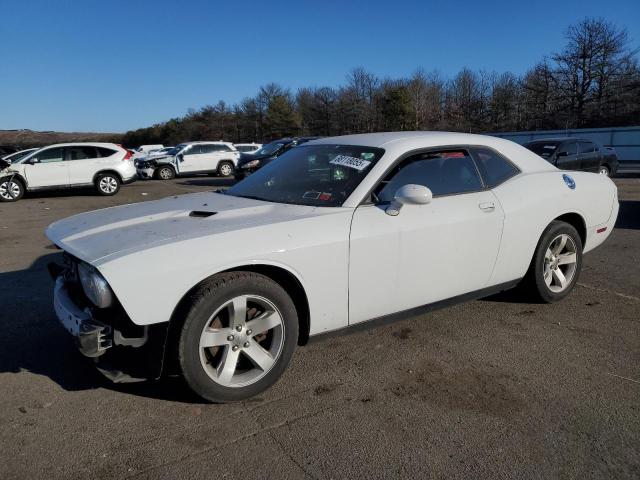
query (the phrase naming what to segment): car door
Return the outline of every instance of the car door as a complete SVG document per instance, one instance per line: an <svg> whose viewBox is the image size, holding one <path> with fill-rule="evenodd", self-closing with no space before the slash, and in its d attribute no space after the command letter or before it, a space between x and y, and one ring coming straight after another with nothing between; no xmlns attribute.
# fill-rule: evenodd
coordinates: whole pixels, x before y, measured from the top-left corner
<svg viewBox="0 0 640 480"><path fill-rule="evenodd" d="M71 186L78 185L85 185L93 183L94 176L100 169L101 160L97 148L93 146L81 145L83 146L75 146L67 147L65 161L67 162L69 171L69 181Z"/></svg>
<svg viewBox="0 0 640 480"><path fill-rule="evenodd" d="M202 144L201 147L201 154L199 159L200 165L200 171L204 171L211 172L216 171L222 153L221 150L222 145L214 144Z"/></svg>
<svg viewBox="0 0 640 480"><path fill-rule="evenodd" d="M187 146L181 153L181 161L179 161L179 173L191 173L199 171L199 159L201 148L199 144Z"/></svg>
<svg viewBox="0 0 640 480"><path fill-rule="evenodd" d="M580 170L580 161L578 156L577 141L566 141L559 146L555 156L556 161L555 164L557 168L564 170Z"/></svg>
<svg viewBox="0 0 640 480"><path fill-rule="evenodd" d="M593 172L598 172L600 164L600 153L594 143L589 141L580 141L578 144L578 149L580 165L581 170Z"/></svg>
<svg viewBox="0 0 640 480"><path fill-rule="evenodd" d="M484 188L476 166L467 150L419 153L404 161L389 174L374 191L375 204L360 205L354 213L350 237L349 286L349 320L351 324L431 303L480 289L487 285L498 253L504 217L501 207L492 191ZM407 184L419 184L429 187L434 195L431 202L425 205L405 205L397 216L386 214L385 209L397 190Z"/></svg>
<svg viewBox="0 0 640 480"><path fill-rule="evenodd" d="M65 147L54 147L39 151L26 161L24 170L29 189L37 188L56 187L69 187L69 178L68 163L64 161L65 155Z"/></svg>

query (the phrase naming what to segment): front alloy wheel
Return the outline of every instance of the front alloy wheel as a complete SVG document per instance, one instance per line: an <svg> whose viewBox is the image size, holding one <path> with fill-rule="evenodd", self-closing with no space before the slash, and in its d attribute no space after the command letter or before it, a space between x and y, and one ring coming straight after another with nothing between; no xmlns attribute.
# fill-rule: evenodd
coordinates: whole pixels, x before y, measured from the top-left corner
<svg viewBox="0 0 640 480"><path fill-rule="evenodd" d="M264 377L271 369L282 352L284 344L284 327L281 314L273 303L265 298L253 295L240 295L221 306L212 316L203 329L200 340L200 356L201 366L213 381L225 387L240 387L252 384Z"/></svg>
<svg viewBox="0 0 640 480"><path fill-rule="evenodd" d="M243 400L264 391L278 379L288 364L296 344L298 332L297 313L292 301L282 287L267 277L251 272L232 272L215 276L203 285L191 299L190 309L183 326L179 346L179 360L184 377L191 388L203 398L216 402Z"/></svg>
<svg viewBox="0 0 640 480"><path fill-rule="evenodd" d="M599 174L603 175L608 176L610 175L610 171L608 167L605 165L601 165L599 169Z"/></svg>
<svg viewBox="0 0 640 480"><path fill-rule="evenodd" d="M24 193L24 189L21 183L17 180L13 179L9 177L0 180L0 201L7 202L13 202L18 200L22 197Z"/></svg>

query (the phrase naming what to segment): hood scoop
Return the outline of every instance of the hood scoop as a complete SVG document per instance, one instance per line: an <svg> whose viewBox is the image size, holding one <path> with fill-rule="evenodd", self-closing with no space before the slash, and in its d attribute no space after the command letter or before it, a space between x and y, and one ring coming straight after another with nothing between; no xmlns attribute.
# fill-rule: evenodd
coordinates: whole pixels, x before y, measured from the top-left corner
<svg viewBox="0 0 640 480"><path fill-rule="evenodd" d="M194 210L189 213L189 217L200 218L207 218L216 214L218 213L216 212L206 211L202 211Z"/></svg>

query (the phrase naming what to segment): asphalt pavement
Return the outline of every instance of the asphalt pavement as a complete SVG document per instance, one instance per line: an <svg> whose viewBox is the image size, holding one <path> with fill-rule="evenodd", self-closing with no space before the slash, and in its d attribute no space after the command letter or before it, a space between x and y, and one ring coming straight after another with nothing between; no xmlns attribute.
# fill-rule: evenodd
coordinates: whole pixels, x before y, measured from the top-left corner
<svg viewBox="0 0 640 480"><path fill-rule="evenodd" d="M621 204L617 226L604 246L585 256L583 272L576 289L567 299L554 305L529 304L510 292L357 333L327 339L298 349L284 377L264 395L243 403L216 406L199 401L178 379L131 385L111 385L80 355L57 322L52 307L52 284L45 265L59 256L42 232L50 222L87 210L228 186L231 181L205 177L133 183L114 197L98 197L90 191L33 195L13 204L0 205L0 479L27 478L243 478L377 479L382 478L640 478L640 178L617 179Z"/></svg>

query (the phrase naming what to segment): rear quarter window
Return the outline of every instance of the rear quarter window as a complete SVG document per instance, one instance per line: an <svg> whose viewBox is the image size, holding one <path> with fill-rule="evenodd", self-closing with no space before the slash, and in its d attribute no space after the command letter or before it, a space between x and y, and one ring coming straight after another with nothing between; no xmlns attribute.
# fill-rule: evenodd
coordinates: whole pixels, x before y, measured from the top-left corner
<svg viewBox="0 0 640 480"><path fill-rule="evenodd" d="M116 153L116 150L111 149L103 147L97 147L97 150L100 158L105 158L109 157Z"/></svg>
<svg viewBox="0 0 640 480"><path fill-rule="evenodd" d="M492 188L500 184L519 173L519 169L511 162L493 150L480 147L473 149L473 154L476 161L477 165L486 187Z"/></svg>

